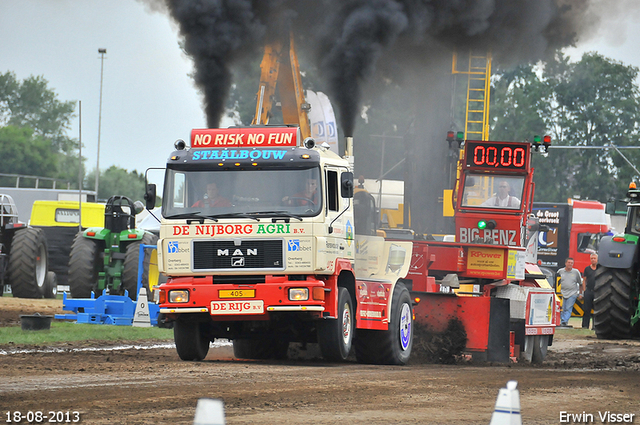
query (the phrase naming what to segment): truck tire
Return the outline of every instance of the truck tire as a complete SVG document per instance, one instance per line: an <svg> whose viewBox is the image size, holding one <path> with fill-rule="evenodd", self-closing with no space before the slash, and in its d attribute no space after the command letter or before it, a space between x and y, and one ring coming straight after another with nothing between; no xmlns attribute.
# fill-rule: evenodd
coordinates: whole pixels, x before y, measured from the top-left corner
<svg viewBox="0 0 640 425"><path fill-rule="evenodd" d="M148 245L156 245L158 238L157 236L149 233L145 233L141 240L129 244L126 249L125 259L123 268L122 279L122 284L123 290L127 290L130 298L135 301L137 298L137 287L139 260L139 252L141 244ZM144 249L142 283L145 288L149 299L151 297L149 280L152 275L154 280L153 285L158 284L158 278L159 274L157 270L157 264L151 265L151 249Z"/></svg>
<svg viewBox="0 0 640 425"><path fill-rule="evenodd" d="M81 231L75 237L71 247L69 262L68 282L71 295L72 298L90 298L92 290L97 291L98 274L101 269L100 256L100 247L98 242L84 237ZM99 293L95 293L96 298L103 294Z"/></svg>
<svg viewBox="0 0 640 425"><path fill-rule="evenodd" d="M20 298L42 298L44 293L44 287L48 266L48 259L46 238L44 232L40 229L28 227L18 231L14 234L8 262L8 270L9 280L11 284L13 296Z"/></svg>
<svg viewBox="0 0 640 425"><path fill-rule="evenodd" d="M413 343L413 314L411 298L408 290L402 282L398 282L394 288L391 310L389 329L385 331L369 330L358 330L354 343L357 362L361 363L403 365L407 363L410 357Z"/></svg>
<svg viewBox="0 0 640 425"><path fill-rule="evenodd" d="M348 290L343 287L338 287L338 304L337 319L323 319L318 322L317 333L318 341L323 358L328 361L344 361L348 356L351 349L355 327L355 318L352 298Z"/></svg>
<svg viewBox="0 0 640 425"><path fill-rule="evenodd" d="M633 281L632 269L616 269L600 266L595 270L594 307L594 325L596 336L600 339L623 339L628 338L631 334L631 316L632 312L631 299L631 285Z"/></svg>
<svg viewBox="0 0 640 425"><path fill-rule="evenodd" d="M174 325L174 340L178 354L181 360L186 361L201 361L206 357L210 345L210 341L203 331L203 324L199 322L193 322L177 320Z"/></svg>
<svg viewBox="0 0 640 425"><path fill-rule="evenodd" d="M57 295L57 277L56 273L52 271L48 271L46 276L45 283L43 288L43 292L44 298L51 299L55 299Z"/></svg>
<svg viewBox="0 0 640 425"><path fill-rule="evenodd" d="M233 345L234 357L241 359L249 359L256 360L273 359L282 360L286 359L289 345L288 341L277 338L259 338L257 339L233 339Z"/></svg>

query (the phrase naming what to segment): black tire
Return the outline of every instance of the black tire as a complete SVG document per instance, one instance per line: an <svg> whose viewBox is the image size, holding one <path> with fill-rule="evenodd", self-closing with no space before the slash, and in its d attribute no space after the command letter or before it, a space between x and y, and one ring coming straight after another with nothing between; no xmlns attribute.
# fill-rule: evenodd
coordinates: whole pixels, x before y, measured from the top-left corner
<svg viewBox="0 0 640 425"><path fill-rule="evenodd" d="M122 279L122 288L128 292L129 296L132 300L137 300L137 287L139 260L139 252L141 244L148 245L156 245L158 237L150 233L145 233L141 240L129 244L126 249L125 259L123 268ZM148 298L151 298L149 279L149 270L150 266L151 250L145 248L144 253L143 265L142 284L146 289Z"/></svg>
<svg viewBox="0 0 640 425"><path fill-rule="evenodd" d="M387 331L365 330L358 330L354 343L357 362L361 363L403 365L409 361L413 343L413 312L411 298L408 290L402 282L398 282L394 288L389 327Z"/></svg>
<svg viewBox="0 0 640 425"><path fill-rule="evenodd" d="M181 320L177 320L174 325L174 340L178 354L181 360L188 361L202 361L206 356L209 349L210 341L203 331L203 324L199 322L190 322Z"/></svg>
<svg viewBox="0 0 640 425"><path fill-rule="evenodd" d="M289 345L289 342L278 338L260 338L256 339L233 339L233 345L234 357L241 359L253 359L257 360L270 359L276 359L281 360L286 359Z"/></svg>
<svg viewBox="0 0 640 425"><path fill-rule="evenodd" d="M71 295L72 298L90 298L92 290L97 291L98 274L102 267L100 260L100 245L98 241L90 239L84 237L82 231L75 236L71 248L69 262L68 282ZM96 298L102 295L101 293L95 293Z"/></svg>
<svg viewBox="0 0 640 425"><path fill-rule="evenodd" d="M631 313L636 309L631 307L631 285L633 281L633 275L631 269L613 269L601 266L595 270L594 309L594 325L596 336L600 339L624 339L630 337L631 333Z"/></svg>
<svg viewBox="0 0 640 425"><path fill-rule="evenodd" d="M533 342L532 363L537 364L541 364L545 359L547 354L547 350L549 341L549 335L536 335Z"/></svg>
<svg viewBox="0 0 640 425"><path fill-rule="evenodd" d="M46 238L43 230L35 228L28 227L15 233L11 244L11 248L8 263L8 269L9 281L11 285L13 296L20 298L42 298L44 293L44 287L48 266L48 259Z"/></svg>
<svg viewBox="0 0 640 425"><path fill-rule="evenodd" d="M317 333L318 341L323 358L328 361L344 361L348 356L351 349L355 327L355 312L352 299L348 290L343 287L338 287L338 304L337 319L324 319L318 322Z"/></svg>
<svg viewBox="0 0 640 425"><path fill-rule="evenodd" d="M524 338L524 346L521 352L521 359L526 363L531 363L533 359L533 354L535 342L535 335L525 335Z"/></svg>
<svg viewBox="0 0 640 425"><path fill-rule="evenodd" d="M56 273L52 271L48 271L46 276L45 283L43 288L44 292L44 298L51 299L55 299L57 295L57 277Z"/></svg>

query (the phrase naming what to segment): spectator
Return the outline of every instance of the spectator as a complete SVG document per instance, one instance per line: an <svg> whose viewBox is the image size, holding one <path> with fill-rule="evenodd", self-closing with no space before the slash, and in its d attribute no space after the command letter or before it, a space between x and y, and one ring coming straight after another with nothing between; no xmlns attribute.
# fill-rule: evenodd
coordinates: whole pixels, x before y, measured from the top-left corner
<svg viewBox="0 0 640 425"><path fill-rule="evenodd" d="M590 264L584 269L583 276L583 281L581 291L584 297L584 310L582 322L582 329L589 329L591 318L591 311L593 307L596 269L598 269L598 256L595 252L590 255Z"/></svg>
<svg viewBox="0 0 640 425"><path fill-rule="evenodd" d="M560 277L561 292L563 299L563 303L561 317L561 323L560 327L571 328L568 323L572 313L573 307L577 299L580 295L580 289L582 281L582 277L579 271L573 268L574 262L574 258L568 257L565 262L565 267L561 269L557 272Z"/></svg>

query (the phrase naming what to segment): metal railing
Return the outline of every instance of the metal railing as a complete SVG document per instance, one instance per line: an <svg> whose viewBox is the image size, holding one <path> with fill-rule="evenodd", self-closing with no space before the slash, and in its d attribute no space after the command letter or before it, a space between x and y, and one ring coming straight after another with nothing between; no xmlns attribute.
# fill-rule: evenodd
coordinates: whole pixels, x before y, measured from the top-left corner
<svg viewBox="0 0 640 425"><path fill-rule="evenodd" d="M60 187L57 187L57 183L61 183L66 186L66 189L71 189L71 182L64 180L46 177L14 174L10 174L0 173L0 177L16 178L15 186L11 186L9 187L21 188L20 183L25 180L31 181L35 180L35 189L60 189ZM47 186L43 188L39 187L41 181L51 182L52 187ZM22 188L28 187L23 185ZM30 188L33 186L27 186Z"/></svg>

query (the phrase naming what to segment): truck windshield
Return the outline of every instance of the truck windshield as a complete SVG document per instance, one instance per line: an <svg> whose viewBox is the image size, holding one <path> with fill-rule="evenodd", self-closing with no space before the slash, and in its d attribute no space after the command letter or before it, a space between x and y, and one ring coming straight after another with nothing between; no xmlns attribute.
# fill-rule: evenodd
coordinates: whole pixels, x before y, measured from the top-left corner
<svg viewBox="0 0 640 425"><path fill-rule="evenodd" d="M525 176L476 174L471 173L466 176L463 189L462 202L462 207L504 208L509 209L519 209L522 198Z"/></svg>
<svg viewBox="0 0 640 425"><path fill-rule="evenodd" d="M252 214L262 218L266 215L303 217L314 216L320 213L322 205L321 179L319 167L310 168L255 170L196 171L167 169L165 180L163 203L163 215L167 218L211 217L216 218L245 217Z"/></svg>

